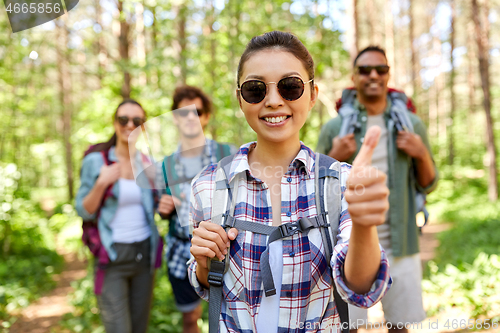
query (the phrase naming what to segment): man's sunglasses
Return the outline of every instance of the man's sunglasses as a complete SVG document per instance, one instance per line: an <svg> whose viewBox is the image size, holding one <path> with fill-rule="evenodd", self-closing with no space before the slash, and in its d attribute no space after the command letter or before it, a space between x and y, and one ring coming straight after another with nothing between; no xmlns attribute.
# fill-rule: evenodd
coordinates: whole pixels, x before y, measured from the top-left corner
<svg viewBox="0 0 500 333"><path fill-rule="evenodd" d="M188 116L190 112L192 112L199 117L200 117L203 115L204 111L203 109L180 109L172 111L174 114L181 117L186 117Z"/></svg>
<svg viewBox="0 0 500 333"><path fill-rule="evenodd" d="M286 77L277 82L270 82L266 84L264 81L258 80L249 80L242 83L241 87L237 87L240 92L242 97L247 103L254 104L260 103L265 97L267 93L267 86L270 84L276 84L278 91L282 98L288 101L294 101L300 98L303 95L305 83L306 84L314 80L312 79L304 83L300 77Z"/></svg>
<svg viewBox="0 0 500 333"><path fill-rule="evenodd" d="M134 126L137 127L141 125L145 122L145 119L143 118L138 117L130 118L126 116L120 116L116 118L118 122L121 126L126 126L131 119L132 121Z"/></svg>
<svg viewBox="0 0 500 333"><path fill-rule="evenodd" d="M370 75L373 69L377 70L376 71L379 75L383 75L388 73L390 68L388 65L380 65L376 66L357 66L357 70L359 74L364 75Z"/></svg>

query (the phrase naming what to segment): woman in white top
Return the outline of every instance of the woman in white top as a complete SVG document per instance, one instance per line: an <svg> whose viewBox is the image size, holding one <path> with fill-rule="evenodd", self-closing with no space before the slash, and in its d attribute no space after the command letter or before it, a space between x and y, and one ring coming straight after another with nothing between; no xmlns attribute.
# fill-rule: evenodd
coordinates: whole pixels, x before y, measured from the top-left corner
<svg viewBox="0 0 500 333"><path fill-rule="evenodd" d="M133 130L145 122L145 113L140 104L133 100L126 100L117 107L114 117L115 135L107 142L94 146L84 158L81 173L81 186L78 192L76 202L77 210L85 221L97 221L98 234L109 263L103 265L102 255L98 254L96 261L96 292L103 322L107 333L146 333L153 289L154 270L158 265L161 256L158 232L154 220L154 192L150 189L140 188L134 179L133 166L141 171L149 161L141 153L129 148L129 136Z"/></svg>

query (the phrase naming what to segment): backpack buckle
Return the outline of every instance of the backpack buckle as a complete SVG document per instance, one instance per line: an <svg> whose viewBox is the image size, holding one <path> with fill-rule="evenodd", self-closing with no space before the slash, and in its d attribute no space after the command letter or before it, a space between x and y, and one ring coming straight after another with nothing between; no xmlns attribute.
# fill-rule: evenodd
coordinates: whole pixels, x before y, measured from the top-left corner
<svg viewBox="0 0 500 333"><path fill-rule="evenodd" d="M282 224L278 227L281 233L282 237L283 238L291 236L301 231L300 224L296 222L292 223L288 223Z"/></svg>
<svg viewBox="0 0 500 333"><path fill-rule="evenodd" d="M213 259L209 259L208 262L209 269L208 278L208 282L211 286L220 287L222 286L223 282L224 273L226 272L226 262L225 264L227 257L223 260Z"/></svg>

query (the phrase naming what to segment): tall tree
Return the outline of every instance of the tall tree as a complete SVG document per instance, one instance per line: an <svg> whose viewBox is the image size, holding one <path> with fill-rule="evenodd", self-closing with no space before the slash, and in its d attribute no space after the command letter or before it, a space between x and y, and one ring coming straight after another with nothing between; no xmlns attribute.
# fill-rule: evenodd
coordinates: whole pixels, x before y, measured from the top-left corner
<svg viewBox="0 0 500 333"><path fill-rule="evenodd" d="M394 27L392 9L392 0L386 0L385 15L385 46L388 62L392 69L392 73L390 77L389 84L393 86L397 81L397 75L395 58L394 47Z"/></svg>
<svg viewBox="0 0 500 333"><path fill-rule="evenodd" d="M58 42L56 48L57 49L59 92L60 103L62 110L63 140L65 156L66 175L68 190L68 198L70 202L73 198L74 191L73 186L73 173L72 152L71 135L72 101L72 87L69 56L66 47L69 41L69 32L66 26L65 20L63 19L58 20Z"/></svg>
<svg viewBox="0 0 500 333"><path fill-rule="evenodd" d="M474 45L474 24L469 24L467 28L467 55L468 63L467 61L468 66L467 77L468 87L469 97L468 95L469 103L469 113L475 113L475 81L474 76L475 72L474 68L476 57Z"/></svg>
<svg viewBox="0 0 500 333"><path fill-rule="evenodd" d="M348 15L350 18L351 26L349 30L349 41L350 45L349 50L351 60L351 64L353 62L358 52L359 48L359 27L357 7L357 0L350 0L348 7Z"/></svg>
<svg viewBox="0 0 500 333"><path fill-rule="evenodd" d="M124 80L122 85L121 94L124 99L130 98L131 86L131 77L129 71L129 32L130 29L126 14L123 7L123 1L118 1L119 19L120 24L119 45L119 50L121 61L121 65L123 69L124 76Z"/></svg>
<svg viewBox="0 0 500 333"><path fill-rule="evenodd" d="M450 3L451 10L450 33L450 62L451 66L449 86L450 90L450 107L449 118L447 123L448 129L448 161L449 165L453 165L454 157L454 148L453 125L454 121L456 104L455 95L455 79L456 73L454 61L455 39L456 14L455 1L451 0Z"/></svg>
<svg viewBox="0 0 500 333"><path fill-rule="evenodd" d="M144 8L143 3L139 2L135 4L136 16L136 30L135 28L137 34L136 43L137 56L138 64L142 69L138 77L139 81L139 85L143 86L147 84L147 79L146 74L143 70L146 65L146 49L144 19Z"/></svg>
<svg viewBox="0 0 500 333"><path fill-rule="evenodd" d="M370 37L370 44L373 45L377 45L380 43L381 39L380 32L378 28L379 25L377 21L377 6L375 6L374 1L376 0L367 0L366 3L366 7L368 14L369 33L368 34Z"/></svg>
<svg viewBox="0 0 500 333"><path fill-rule="evenodd" d="M187 78L187 39L186 35L187 15L187 6L183 1L178 8L178 41L177 39L178 60L180 64L180 80L182 84L186 84Z"/></svg>
<svg viewBox="0 0 500 333"><path fill-rule="evenodd" d="M480 19L479 4L478 6L477 0L472 0L472 21L474 22L477 44L479 65L483 94L483 106L486 114L487 136L487 150L489 157L489 172L488 193L490 201L494 201L498 199L498 185L496 159L496 149L493 125L493 121L491 113L491 99L490 86L489 63L489 25L488 20L489 6L487 0L485 0L483 7L484 13L484 17L486 17L486 21ZM484 24L480 24L482 20Z"/></svg>
<svg viewBox="0 0 500 333"><path fill-rule="evenodd" d="M415 103L418 105L417 99L418 97L418 88L419 84L417 81L417 52L415 46L415 26L414 28L415 21L414 4L414 0L409 0L409 8L408 12L409 18L409 37L411 56L411 75L412 97Z"/></svg>

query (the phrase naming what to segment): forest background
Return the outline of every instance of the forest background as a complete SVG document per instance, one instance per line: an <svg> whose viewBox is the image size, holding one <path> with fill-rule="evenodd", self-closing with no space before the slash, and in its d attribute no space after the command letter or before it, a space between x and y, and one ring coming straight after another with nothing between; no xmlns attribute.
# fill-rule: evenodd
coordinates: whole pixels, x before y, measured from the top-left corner
<svg viewBox="0 0 500 333"><path fill-rule="evenodd" d="M426 124L441 179L437 190L428 197L433 224L447 224L447 230L439 234L440 245L433 260L426 264L424 287L427 296L436 298L427 308L429 316L458 307L470 318L498 320L500 287L500 237L496 147L499 142L499 113L500 15L498 0L423 1L419 0L288 0L268 1L206 0L142 1L81 0L77 7L59 19L13 35L4 7L0 11L0 321L5 332L16 321L21 309L55 286L53 276L63 270L62 248L90 258L79 241L81 220L74 213L74 196L79 184L79 171L83 153L89 145L106 140L112 135L112 115L121 99L131 97L142 103L150 119L170 111L172 92L179 83L199 86L212 97L216 109L208 130L208 137L238 145L255 139L240 110L235 96L235 73L240 56L251 37L274 29L294 32L311 52L316 64L315 80L320 89L319 99L301 133L301 140L315 148L320 128L336 114L335 103L343 89L351 85L352 60L357 51L371 44L385 47L391 69L391 86L405 91L415 102L418 114ZM63 330L80 332L101 331L90 275L74 284L76 290L68 299L75 308L60 324ZM180 318L172 303L172 294L163 269L158 276L150 332L177 332ZM165 234L167 223L159 221L160 230Z"/></svg>

